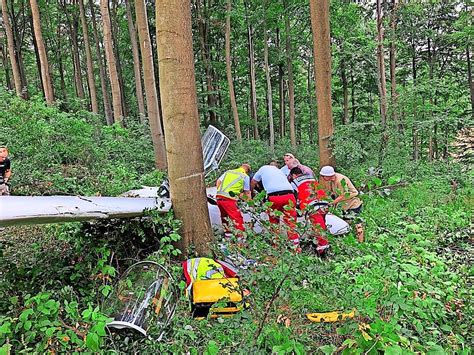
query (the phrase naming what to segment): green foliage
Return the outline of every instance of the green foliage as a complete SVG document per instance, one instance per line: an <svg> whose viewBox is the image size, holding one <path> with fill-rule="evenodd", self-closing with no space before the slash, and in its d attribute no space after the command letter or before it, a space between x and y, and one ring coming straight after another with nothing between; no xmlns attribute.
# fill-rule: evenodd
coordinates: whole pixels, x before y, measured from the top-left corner
<svg viewBox="0 0 474 355"><path fill-rule="evenodd" d="M164 176L160 173L153 172L154 160L151 142L147 129L142 126L132 124L126 129L117 126L105 127L98 117L82 110L74 113L61 112L57 107L48 107L39 100L23 101L0 90L0 124L2 128L0 135L0 142L9 146L14 176L12 180L12 192L17 195L41 194L46 195L56 194L105 195L113 196L138 187L143 183L158 186Z"/></svg>

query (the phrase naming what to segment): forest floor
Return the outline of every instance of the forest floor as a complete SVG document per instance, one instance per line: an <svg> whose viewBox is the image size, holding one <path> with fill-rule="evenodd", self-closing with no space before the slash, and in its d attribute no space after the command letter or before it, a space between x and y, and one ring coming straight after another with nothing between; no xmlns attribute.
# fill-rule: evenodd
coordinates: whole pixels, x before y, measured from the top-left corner
<svg viewBox="0 0 474 355"><path fill-rule="evenodd" d="M163 342L154 342L152 333L147 339L124 334L103 338L102 349L145 352L238 353L253 351L280 353L351 352L365 351L369 353L384 351L391 353L421 352L436 353L456 351L467 354L472 345L473 293L471 277L474 251L473 228L471 222L474 203L471 186L463 183L452 185L448 177L439 175L398 188L389 197L373 193L364 195L365 243L358 243L353 232L343 237L330 237L331 249L328 257L322 260L309 248L304 249L302 254L296 255L282 245L275 247L269 246L271 235L249 235L247 249L233 249L248 258L260 261L256 268L242 272L242 284L251 291L248 301L251 307L234 318L197 321L191 318L186 300L182 298L170 331ZM51 299L61 299L66 285L82 305L80 294L91 290L82 284L88 280L72 281L69 274L61 269L53 282L39 287L33 283L48 276L48 269L57 269L57 262L64 256L67 260L72 247L70 241L53 236L51 227L9 227L0 242L3 246L3 259L16 269L26 271L15 285L5 284L11 299L29 292L28 287L52 294ZM357 316L352 320L331 324L312 323L305 317L306 313L357 309ZM170 266L178 279L181 272L179 264L171 262ZM261 322L263 326L258 341L254 338ZM20 327L16 334L28 335L28 331ZM18 318L12 318L10 323L21 324ZM61 273L68 274L68 279L62 278ZM10 315L16 308L10 305ZM91 301L98 296L85 297ZM41 341L35 333L35 341Z"/></svg>

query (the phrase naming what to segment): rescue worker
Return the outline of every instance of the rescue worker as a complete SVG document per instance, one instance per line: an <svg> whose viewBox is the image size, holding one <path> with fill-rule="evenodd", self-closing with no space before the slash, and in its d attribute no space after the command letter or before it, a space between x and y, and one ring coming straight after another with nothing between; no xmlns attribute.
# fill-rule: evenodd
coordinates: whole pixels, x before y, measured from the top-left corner
<svg viewBox="0 0 474 355"><path fill-rule="evenodd" d="M296 200L293 189L287 178L280 169L273 165L269 164L261 167L254 175L251 182L251 189L253 190L260 181L267 194L268 201L272 203L270 207L272 211L279 211L283 213L283 221L289 226L288 237L296 247L299 245L299 235L293 230L296 226L296 220L297 216L296 209ZM273 213L269 213L269 221L273 224L279 224L279 217L276 217Z"/></svg>
<svg viewBox="0 0 474 355"><path fill-rule="evenodd" d="M333 200L331 204L335 206L339 205L343 208L344 219L350 220L355 218L353 216L359 215L362 209L362 201L357 197L359 193L349 178L342 174L336 172L332 166L323 166L320 171L321 180L320 181L322 187L326 190L328 194ZM364 233L362 223L357 223L355 224L358 240L362 242L364 238Z"/></svg>
<svg viewBox="0 0 474 355"><path fill-rule="evenodd" d="M243 231L244 229L244 222L242 214L237 205L237 201L241 195L245 199L250 199L251 197L250 180L249 175L251 168L249 164L244 163L239 168L227 171L222 175L219 178L216 183L217 188L216 199L218 207L220 211L222 223L225 227L228 223L227 219L232 220L236 229Z"/></svg>
<svg viewBox="0 0 474 355"><path fill-rule="evenodd" d="M6 146L0 146L0 196L5 195L9 195L9 188L7 184L11 176L11 163L9 158L8 157L8 150Z"/></svg>
<svg viewBox="0 0 474 355"><path fill-rule="evenodd" d="M324 190L320 188L317 180L312 176L308 174L304 174L300 168L296 167L290 170L291 183L297 192L297 199L299 210L306 212L306 217L310 222L314 233L316 237L317 251L319 255L323 255L329 247L329 243L327 239L323 237L322 232L328 229L325 222L326 208L317 208L317 203L326 197Z"/></svg>
<svg viewBox="0 0 474 355"><path fill-rule="evenodd" d="M296 159L294 155L290 153L286 153L283 158L285 164L282 168L281 166L281 170L289 179L290 177L290 170L293 168L297 167L301 169L303 173L309 175L314 176L314 173L311 168L300 163L298 159Z"/></svg>

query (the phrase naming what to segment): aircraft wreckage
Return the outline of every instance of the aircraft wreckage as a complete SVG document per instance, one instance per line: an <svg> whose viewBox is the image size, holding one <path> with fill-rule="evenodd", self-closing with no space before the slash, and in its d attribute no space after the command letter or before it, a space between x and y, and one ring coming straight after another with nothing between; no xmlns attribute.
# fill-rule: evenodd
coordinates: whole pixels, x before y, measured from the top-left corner
<svg viewBox="0 0 474 355"><path fill-rule="evenodd" d="M0 207L0 226L53 223L73 221L83 221L95 219L123 218L143 216L145 210L153 209L166 214L172 207L168 184L166 180L160 187L144 187L140 189L126 192L120 197L107 197L95 196L91 197L77 196L2 196ZM217 169L229 146L230 140L215 127L209 126L202 138L202 143L204 162L205 176ZM329 232L334 235L346 234L349 230L349 224L329 212L326 217ZM215 201L216 187L209 187L207 191L210 220L213 225L221 225L220 213ZM254 229L257 233L262 230L257 221L254 225ZM249 223L251 216L244 213L244 220ZM267 217L262 215L262 220Z"/></svg>

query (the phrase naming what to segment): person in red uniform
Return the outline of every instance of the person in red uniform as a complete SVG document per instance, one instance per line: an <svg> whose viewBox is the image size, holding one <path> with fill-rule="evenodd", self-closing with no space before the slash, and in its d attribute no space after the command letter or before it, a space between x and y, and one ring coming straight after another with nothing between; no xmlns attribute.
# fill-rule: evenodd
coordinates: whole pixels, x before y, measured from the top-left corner
<svg viewBox="0 0 474 355"><path fill-rule="evenodd" d="M219 178L216 183L217 188L216 199L221 215L221 219L224 226L226 226L229 218L233 222L236 229L244 231L244 222L242 214L237 205L237 202L240 196L249 199L251 198L250 185L250 180L249 175L251 168L249 164L242 164L239 168L227 171L222 175Z"/></svg>
<svg viewBox="0 0 474 355"><path fill-rule="evenodd" d="M283 222L289 226L288 237L295 246L299 246L299 235L294 230L296 226L296 219L297 215L296 210L296 201L292 187L284 173L274 165L269 164L263 166L256 172L251 181L251 187L253 191L260 181L268 197L268 201L272 203L270 208L274 211L276 210L283 213ZM270 224L279 224L280 222L279 218L270 212L269 217Z"/></svg>
<svg viewBox="0 0 474 355"><path fill-rule="evenodd" d="M328 239L324 238L321 232L327 230L325 219L326 211L320 208L315 210L317 203L326 197L325 191L318 186L318 181L312 176L308 174L304 174L301 168L296 167L290 170L291 182L297 194L299 208L303 211L307 211L307 217L312 225L314 233L315 233L317 242L317 250L320 255L324 254L329 245Z"/></svg>

